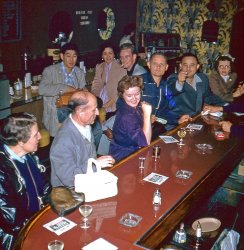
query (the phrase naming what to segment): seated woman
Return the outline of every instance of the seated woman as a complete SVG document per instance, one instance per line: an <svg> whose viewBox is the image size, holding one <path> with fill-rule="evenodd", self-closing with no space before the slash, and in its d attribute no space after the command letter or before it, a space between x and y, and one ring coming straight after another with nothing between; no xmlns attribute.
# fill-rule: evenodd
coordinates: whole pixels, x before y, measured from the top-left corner
<svg viewBox="0 0 244 250"><path fill-rule="evenodd" d="M227 102L231 102L237 97L241 96L242 94L240 87L239 85L236 89L237 75L235 72L232 72L234 58L233 58L229 55L222 55L217 58L217 59L215 63L215 69L216 71L212 73L209 77L209 84L211 89L213 93L221 98L225 101Z"/></svg>
<svg viewBox="0 0 244 250"><path fill-rule="evenodd" d="M0 242L2 246L2 249L12 249L16 237L19 231L23 226L26 221L46 203L51 187L44 175L45 175L46 168L40 164L37 157L32 153L37 150L37 146L41 136L38 130L37 122L35 117L27 113L19 113L8 117L1 122L0 137L1 140L0 145L0 218Z"/></svg>
<svg viewBox="0 0 244 250"><path fill-rule="evenodd" d="M145 102L140 102L143 85L143 79L139 76L124 76L120 81L118 85L118 95L122 99L120 108L117 110L115 120L113 127L113 138L110 144L109 154L113 156L116 161L118 161L125 157L129 155L141 147L146 146L150 144L152 131L151 130L151 123L150 118L152 110L152 106Z"/></svg>
<svg viewBox="0 0 244 250"><path fill-rule="evenodd" d="M101 50L103 62L97 65L94 79L92 83L91 92L102 99L103 103L103 108L105 108L106 112L113 112L116 110L117 90L118 82L123 76L127 74L126 70L122 68L118 61L115 58L115 52L114 47L110 44L102 44Z"/></svg>

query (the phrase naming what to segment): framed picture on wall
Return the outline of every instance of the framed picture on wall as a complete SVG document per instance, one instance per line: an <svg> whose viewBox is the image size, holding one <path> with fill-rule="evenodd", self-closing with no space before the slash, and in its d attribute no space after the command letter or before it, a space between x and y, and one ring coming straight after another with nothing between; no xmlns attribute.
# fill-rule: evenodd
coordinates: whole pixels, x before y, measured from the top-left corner
<svg viewBox="0 0 244 250"><path fill-rule="evenodd" d="M0 3L0 12L1 16L0 21L0 42L12 42L21 40L22 36L21 27L21 0L1 0Z"/></svg>

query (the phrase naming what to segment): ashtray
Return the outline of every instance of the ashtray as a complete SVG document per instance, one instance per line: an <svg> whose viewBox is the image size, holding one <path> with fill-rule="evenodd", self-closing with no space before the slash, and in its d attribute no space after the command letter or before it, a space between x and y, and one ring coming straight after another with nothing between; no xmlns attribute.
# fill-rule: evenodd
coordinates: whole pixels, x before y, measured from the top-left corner
<svg viewBox="0 0 244 250"><path fill-rule="evenodd" d="M196 148L197 148L196 152L200 154L210 154L213 152L211 151L213 148L210 144L206 144L204 143L202 144L195 144Z"/></svg>
<svg viewBox="0 0 244 250"><path fill-rule="evenodd" d="M195 145L198 149L203 150L212 150L213 148L210 144L206 144L204 143L202 144L197 144Z"/></svg>
<svg viewBox="0 0 244 250"><path fill-rule="evenodd" d="M191 177L192 173L191 171L184 170L180 170L176 172L176 177L178 178L185 179L189 179Z"/></svg>
<svg viewBox="0 0 244 250"><path fill-rule="evenodd" d="M137 226L142 219L142 217L132 213L126 213L119 221L119 223L125 226L129 227L133 227Z"/></svg>

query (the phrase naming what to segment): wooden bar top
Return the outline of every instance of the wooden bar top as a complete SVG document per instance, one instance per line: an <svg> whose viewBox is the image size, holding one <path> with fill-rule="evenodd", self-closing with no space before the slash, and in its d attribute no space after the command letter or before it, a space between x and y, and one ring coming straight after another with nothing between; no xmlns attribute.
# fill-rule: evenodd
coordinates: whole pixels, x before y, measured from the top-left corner
<svg viewBox="0 0 244 250"><path fill-rule="evenodd" d="M160 244L182 219L193 209L200 204L204 198L209 197L216 189L227 177L243 156L243 142L237 138L228 138L229 134L225 132L225 140L217 140L214 131L215 127L205 123L201 117L197 117L193 123L204 125L200 131L188 132L184 140L185 146L179 147L176 143L168 144L159 139L147 147L143 148L119 163L110 170L118 177L118 195L114 197L90 203L93 207L93 212L89 218L92 227L86 230L80 228L79 224L82 218L78 211L76 211L66 217L78 224L77 226L60 236L58 236L44 228L43 225L58 217L50 208L46 208L45 212L36 217L33 222L24 228L19 236L21 249L31 249L31 246L35 245L35 249L46 249L48 242L54 239L59 239L63 241L65 245L65 249L80 249L87 244L101 237L122 249L159 249ZM133 213L142 217L138 226L134 227L127 227L119 223L120 218L127 213ZM160 185L144 181L143 179L152 172L160 174L168 177L166 181ZM156 208L152 203L153 195L155 188L160 188L162 195L162 205ZM187 170L192 172L191 178L186 180L177 178L175 173L179 170ZM203 155L195 145L199 143L209 144L214 148ZM161 154L159 159L155 160L152 156L152 147L156 144L161 147ZM138 165L138 157L145 157L145 168L141 170ZM178 139L177 132L178 128L168 133Z"/></svg>

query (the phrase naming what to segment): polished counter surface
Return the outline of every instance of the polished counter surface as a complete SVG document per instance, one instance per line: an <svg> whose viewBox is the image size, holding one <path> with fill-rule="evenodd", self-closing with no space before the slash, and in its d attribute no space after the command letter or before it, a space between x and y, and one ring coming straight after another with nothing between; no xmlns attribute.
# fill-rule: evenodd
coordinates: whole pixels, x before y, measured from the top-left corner
<svg viewBox="0 0 244 250"><path fill-rule="evenodd" d="M18 91L15 90L14 93L15 93L14 96L11 97L11 103L10 101L11 107L12 108L17 107L23 105L34 102L35 101L42 100L42 96L38 94L38 89L34 89L30 87L29 88L20 90Z"/></svg>
<svg viewBox="0 0 244 250"><path fill-rule="evenodd" d="M176 143L166 144L160 139L150 145L140 150L119 163L111 170L118 178L118 195L114 197L90 203L93 207L93 212L89 218L92 227L86 230L80 228L81 216L77 210L66 217L78 224L77 226L60 236L58 236L44 228L43 225L58 217L49 207L42 211L29 225L24 228L19 237L21 249L30 249L34 244L36 249L46 249L48 242L54 239L59 239L63 241L66 249L79 249L89 243L100 237L104 238L121 249L159 249L161 243L167 236L189 212L200 204L204 198L209 197L216 189L227 177L243 156L243 142L235 138L229 138L229 134L225 133L225 140L216 140L215 133L216 128L215 121L206 123L201 117L197 117L194 123L204 125L200 131L188 132L184 140L185 146L179 147ZM138 226L134 227L127 227L119 223L120 218L127 213L133 213L142 217ZM160 185L144 181L143 178L153 172L169 177L166 181ZM160 188L162 195L162 205L155 207L152 203L153 195L155 188ZM187 170L192 172L191 178L186 180L177 178L175 173L179 170ZM204 153L198 151L195 145L199 143L210 144L214 149ZM161 147L161 154L159 159L155 160L152 156L152 147L156 144ZM142 156L146 158L144 169L139 169L138 164L138 158ZM177 132L178 128L168 133L178 139Z"/></svg>

